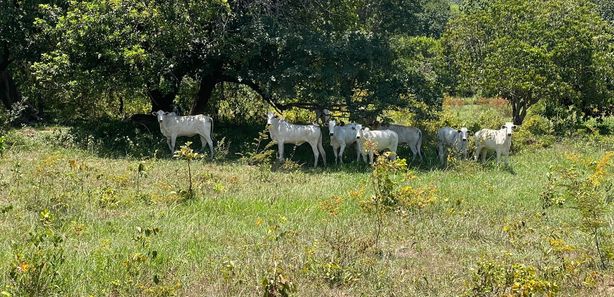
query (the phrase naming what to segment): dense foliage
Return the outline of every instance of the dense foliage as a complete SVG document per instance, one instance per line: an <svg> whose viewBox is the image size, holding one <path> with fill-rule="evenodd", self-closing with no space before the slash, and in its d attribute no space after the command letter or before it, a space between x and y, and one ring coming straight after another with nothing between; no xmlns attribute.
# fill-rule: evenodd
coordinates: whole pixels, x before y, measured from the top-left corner
<svg viewBox="0 0 614 297"><path fill-rule="evenodd" d="M114 115L180 107L192 113L217 113L220 109L235 110L238 117L251 116L267 104L280 111L296 107L309 110L326 108L349 113L350 118L372 120L386 110L407 108L422 116L440 109L444 92L462 95L499 96L511 102L515 123L522 122L529 107L541 100L546 101L544 114L551 116L567 113L570 105L581 115L602 116L611 110L614 91L614 50L611 1L549 0L537 5L527 0L470 0L458 1L436 0L328 0L306 1L243 0L169 1L146 0L34 1L0 1L0 97L4 110L52 120L63 120L107 114Z"/></svg>
<svg viewBox="0 0 614 297"><path fill-rule="evenodd" d="M529 107L541 100L545 100L551 106L572 106L588 115L599 115L611 111L614 98L614 60L612 44L614 40L612 26L601 18L595 6L591 2L572 0L547 0L536 6L533 0L499 0L495 1L466 1L463 12L460 17L451 22L445 37L445 45L452 71L452 81L457 82L456 91L482 94L488 96L499 96L509 100L512 106L514 122L521 125Z"/></svg>
<svg viewBox="0 0 614 297"><path fill-rule="evenodd" d="M244 85L279 110L294 107L311 108L346 108L350 111L375 114L386 108L408 106L411 98L434 104L440 103L442 96L434 65L428 58L420 58L412 63L411 56L401 56L403 51L434 52L438 46L435 38L440 35L449 16L449 2L441 0L419 1L270 1L130 1L97 0L93 1L70 1L40 5L28 13L40 43L56 45L34 55L34 63L14 68L29 75L20 87L38 89L38 95L50 100L46 104L55 111L75 110L84 115L119 103L119 111L123 112L124 100L149 98L152 110L172 108L184 82L195 82L197 86L192 92L191 113L199 113L209 109L211 100L222 82ZM411 42L411 36L422 36L428 41ZM409 64L431 70L425 72L410 68ZM5 5L19 6L19 2L12 2Z"/></svg>

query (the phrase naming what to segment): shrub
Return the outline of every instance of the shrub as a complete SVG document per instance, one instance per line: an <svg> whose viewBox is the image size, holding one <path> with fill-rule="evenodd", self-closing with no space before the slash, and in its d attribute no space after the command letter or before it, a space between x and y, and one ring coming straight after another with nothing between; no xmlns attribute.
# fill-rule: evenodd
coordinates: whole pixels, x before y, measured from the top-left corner
<svg viewBox="0 0 614 297"><path fill-rule="evenodd" d="M551 135L554 131L552 122L544 117L537 115L532 115L525 118L525 119L522 125L522 129L531 133L531 134L540 136L543 135Z"/></svg>
<svg viewBox="0 0 614 297"><path fill-rule="evenodd" d="M549 182L542 196L542 205L546 209L553 205L570 205L569 207L577 210L580 215L579 229L587 235L593 243L596 257L602 269L606 269L609 265L609 261L614 259L614 245L612 241L611 227L606 216L611 206L612 192L614 188L614 181L610 178L614 167L611 161L614 159L614 152L608 152L598 160L582 159L576 155L570 154L565 157L572 163L567 166L551 172Z"/></svg>
<svg viewBox="0 0 614 297"><path fill-rule="evenodd" d="M271 141L265 144L264 144L269 138L268 132L265 128L265 130L259 132L258 137L254 138L252 142L247 149L245 154L239 154L242 161L250 165L255 165L270 164L272 160L275 153L273 149L275 142Z"/></svg>

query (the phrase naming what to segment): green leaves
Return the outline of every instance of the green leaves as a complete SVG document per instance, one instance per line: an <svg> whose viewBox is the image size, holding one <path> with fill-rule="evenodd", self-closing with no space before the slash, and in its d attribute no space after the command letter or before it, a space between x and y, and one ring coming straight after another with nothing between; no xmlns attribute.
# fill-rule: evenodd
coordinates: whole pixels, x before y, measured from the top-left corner
<svg viewBox="0 0 614 297"><path fill-rule="evenodd" d="M606 107L612 104L613 84L602 78L612 71L604 67L603 57L612 55L614 49L603 45L602 40L612 40L613 27L599 18L589 2L574 0L550 0L537 5L527 0L499 0L488 3L481 1L470 1L461 15L452 22L444 37L444 41L452 77L451 81L457 81L457 91L473 93L489 96L500 96L510 101L512 105L515 124L521 124L527 109L538 101L545 100L551 104L572 105L587 112L598 106Z"/></svg>

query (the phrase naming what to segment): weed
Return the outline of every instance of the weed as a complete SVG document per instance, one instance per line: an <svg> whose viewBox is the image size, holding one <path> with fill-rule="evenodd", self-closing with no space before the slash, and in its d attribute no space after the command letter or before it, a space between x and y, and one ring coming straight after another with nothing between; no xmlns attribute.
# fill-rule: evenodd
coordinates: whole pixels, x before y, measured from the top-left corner
<svg viewBox="0 0 614 297"><path fill-rule="evenodd" d="M277 261L275 261L271 270L263 277L262 282L262 286L264 293L264 297L285 297L290 296L290 294L296 291L296 286L289 278L282 267L281 267Z"/></svg>
<svg viewBox="0 0 614 297"><path fill-rule="evenodd" d="M614 247L611 241L611 234L606 216L609 205L608 200L610 196L613 183L611 178L613 165L610 161L614 158L614 152L608 152L598 161L584 161L572 154L566 157L572 162L571 166L558 170L558 178L550 177L546 190L542 194L542 207L547 208L555 204L554 202L570 200L574 202L574 207L581 214L580 230L592 238L595 250L602 269L607 269L610 259L614 259Z"/></svg>
<svg viewBox="0 0 614 297"><path fill-rule="evenodd" d="M226 160L228 156L230 153L231 142L227 141L226 137L224 137L218 141L216 147L214 158L215 161L221 161Z"/></svg>
<svg viewBox="0 0 614 297"><path fill-rule="evenodd" d="M554 283L547 280L540 276L537 268L533 266L520 263L508 263L495 260L484 260L477 263L477 267L472 270L471 280L468 284L468 289L465 296L529 296L540 295L553 296L558 290L558 286Z"/></svg>
<svg viewBox="0 0 614 297"><path fill-rule="evenodd" d="M262 143L269 139L268 131L266 129L259 132L258 137L254 138L252 142L247 149L245 154L240 153L241 159L245 162L250 165L255 165L270 164L274 154L273 148L276 142L271 141L264 145Z"/></svg>
<svg viewBox="0 0 614 297"><path fill-rule="evenodd" d="M6 151L6 137L4 135L0 135L0 157L2 157L3 156L5 151Z"/></svg>
<svg viewBox="0 0 614 297"><path fill-rule="evenodd" d="M158 252L154 247L154 239L160 232L159 227L151 227L147 228L137 227L133 239L135 246L134 251L125 257L122 263L125 270L125 275L123 279L117 279L112 282L113 290L116 294L121 293L125 293L131 295L136 295L140 293L144 295L155 296L175 296L178 290L182 285L178 282L168 281L166 285L157 267L160 265L162 260Z"/></svg>
<svg viewBox="0 0 614 297"><path fill-rule="evenodd" d="M47 210L43 210L39 214L38 224L32 232L30 232L26 240L22 242L12 242L12 248L14 257L8 272L10 283L8 288L9 296L47 296L61 293L62 289L60 273L60 268L64 262L64 235L58 231L55 225L56 221L54 215Z"/></svg>
<svg viewBox="0 0 614 297"><path fill-rule="evenodd" d="M193 142L188 141L186 144L180 147L180 150L176 151L174 155L175 158L179 158L187 160L188 173L188 177L189 185L186 198L190 199L194 197L192 178L191 165L192 160L203 158L203 155L193 151L190 147Z"/></svg>
<svg viewBox="0 0 614 297"><path fill-rule="evenodd" d="M146 170L145 165L143 162L139 162L136 172L136 185L137 195L141 196L140 179L147 175L147 171Z"/></svg>

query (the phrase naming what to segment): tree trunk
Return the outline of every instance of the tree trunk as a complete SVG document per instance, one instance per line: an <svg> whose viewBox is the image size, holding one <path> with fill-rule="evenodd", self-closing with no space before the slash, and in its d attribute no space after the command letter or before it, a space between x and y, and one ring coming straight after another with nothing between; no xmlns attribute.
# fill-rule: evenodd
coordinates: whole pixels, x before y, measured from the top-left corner
<svg viewBox="0 0 614 297"><path fill-rule="evenodd" d="M0 71L0 99L5 108L9 111L12 107L13 103L20 101L21 97L15 84L10 73L8 67Z"/></svg>
<svg viewBox="0 0 614 297"><path fill-rule="evenodd" d="M173 111L174 99L177 93L175 90L165 94L161 90L157 89L148 89L148 95L150 99L151 105L151 112L155 112L159 110L163 110L164 111L169 112Z"/></svg>
<svg viewBox="0 0 614 297"><path fill-rule="evenodd" d="M518 100L514 100L512 99L508 101L510 101L512 106L512 110L513 122L516 125L522 125L523 122L526 115L527 109L527 107Z"/></svg>
<svg viewBox="0 0 614 297"><path fill-rule="evenodd" d="M199 90L192 107L190 114L194 115L196 114L200 114L204 113L209 102L216 84L220 81L215 75L207 75L202 78L201 81Z"/></svg>
<svg viewBox="0 0 614 297"><path fill-rule="evenodd" d="M214 90L217 83L223 81L223 58L219 57L213 57L206 61L206 68L202 70L200 84L198 92L191 108L190 115L203 114L206 110L208 106Z"/></svg>

